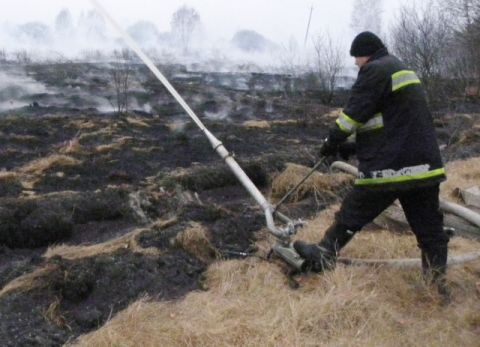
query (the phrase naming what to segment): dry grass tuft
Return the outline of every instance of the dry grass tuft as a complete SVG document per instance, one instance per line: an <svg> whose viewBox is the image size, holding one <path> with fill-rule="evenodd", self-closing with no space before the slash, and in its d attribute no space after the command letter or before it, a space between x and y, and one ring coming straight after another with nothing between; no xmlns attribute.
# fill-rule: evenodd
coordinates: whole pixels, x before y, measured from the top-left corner
<svg viewBox="0 0 480 347"><path fill-rule="evenodd" d="M261 121L254 120L244 121L243 125L245 128L254 129L266 129L271 127L269 122L264 120L262 121Z"/></svg>
<svg viewBox="0 0 480 347"><path fill-rule="evenodd" d="M319 195L323 195L327 194L331 196L335 195L334 191L338 191L342 187L352 183L354 178L350 175L341 173L337 173L333 175L315 172L305 181L291 197L291 201L299 201L309 194L313 193ZM295 164L290 163L282 173L275 177L272 183L272 191L271 195L273 199L278 199L282 197L299 182L310 172L311 168Z"/></svg>
<svg viewBox="0 0 480 347"><path fill-rule="evenodd" d="M16 170L17 180L25 190L32 190L35 186L38 181L44 173L48 170L69 166L78 166L83 162L70 156L63 154L53 154L53 155L35 160L28 163ZM60 176L64 173L59 173Z"/></svg>
<svg viewBox="0 0 480 347"><path fill-rule="evenodd" d="M257 120L252 120L246 121L242 124L245 128L254 129L267 129L271 128L272 125L291 125L296 126L299 122L300 121L293 119L286 119L284 120L274 120L270 121L262 120L261 121Z"/></svg>
<svg viewBox="0 0 480 347"><path fill-rule="evenodd" d="M67 142L64 146L59 149L60 154L83 154L87 153L86 149L81 145L79 139L77 138L73 138L73 139Z"/></svg>
<svg viewBox="0 0 480 347"><path fill-rule="evenodd" d="M94 141L98 141L98 139L105 139L103 140L111 139L117 131L119 127L117 123L109 121L99 122L92 122L93 126L88 125L86 129L93 130L89 132L83 131L78 137L81 142L89 141L93 140ZM90 121L86 123L87 125Z"/></svg>
<svg viewBox="0 0 480 347"><path fill-rule="evenodd" d="M156 248L144 248L139 245L137 241L137 237L148 229L137 229L119 237L102 243L85 246L80 246L58 245L49 247L43 256L46 258L50 258L57 256L70 260L91 257L101 254L112 253L119 249L129 249L134 252L148 255L157 256L160 251Z"/></svg>
<svg viewBox="0 0 480 347"><path fill-rule="evenodd" d="M327 113L322 117L325 117L331 119L335 119L339 116L343 109L341 108L336 108Z"/></svg>
<svg viewBox="0 0 480 347"><path fill-rule="evenodd" d="M207 231L201 224L193 222L190 227L186 229L177 235L175 239L175 246L179 247L181 248L205 262L210 262L218 257L218 252L215 248L211 243Z"/></svg>
<svg viewBox="0 0 480 347"><path fill-rule="evenodd" d="M26 143L37 143L41 141L39 137L32 135L25 135L15 134L10 137L10 139L16 141Z"/></svg>
<svg viewBox="0 0 480 347"><path fill-rule="evenodd" d="M446 166L447 174L447 181L441 185L441 196L449 200L454 200L459 201L458 189L464 189L479 184L480 180L480 156L466 160L460 160L448 163Z"/></svg>
<svg viewBox="0 0 480 347"><path fill-rule="evenodd" d="M71 328L68 324L66 319L62 314L60 308L61 304L61 300L60 297L56 297L53 301L49 306L43 313L44 318L61 328L66 328L71 330Z"/></svg>
<svg viewBox="0 0 480 347"><path fill-rule="evenodd" d="M302 122L303 121L301 121L294 119L285 119L281 120L275 120L271 121L272 124L279 125L297 125Z"/></svg>
<svg viewBox="0 0 480 347"><path fill-rule="evenodd" d="M32 289L46 286L48 283L44 280L46 277L57 269L57 266L53 264L48 264L44 267L36 270L32 272L18 277L13 280L5 285L0 292L0 298L4 295L14 291L19 291L24 292L32 290Z"/></svg>
<svg viewBox="0 0 480 347"><path fill-rule="evenodd" d="M128 137L122 137L117 139L112 143L110 144L100 145L95 148L95 151L99 153L103 153L110 152L115 150L119 150L124 146L131 143L133 139L133 137L132 137L126 136Z"/></svg>
<svg viewBox="0 0 480 347"><path fill-rule="evenodd" d="M21 174L40 175L46 171L57 167L68 166L76 166L81 164L81 161L69 156L63 155L54 154L47 157L41 158L33 161L25 165L18 170Z"/></svg>
<svg viewBox="0 0 480 347"><path fill-rule="evenodd" d="M72 126L77 129L82 130L94 129L94 128L98 127L98 125L94 120L90 120L80 119L78 120L73 120L70 122L71 126Z"/></svg>
<svg viewBox="0 0 480 347"><path fill-rule="evenodd" d="M177 120L170 123L167 123L166 125L172 133L173 132L182 132L189 123L188 122L188 121L181 120Z"/></svg>
<svg viewBox="0 0 480 347"><path fill-rule="evenodd" d="M147 128L152 127L144 121L137 117L126 117L125 119L127 123L134 126L143 128Z"/></svg>
<svg viewBox="0 0 480 347"><path fill-rule="evenodd" d="M20 181L19 176L16 172L8 171L0 171L0 183L3 184L14 184L19 182Z"/></svg>

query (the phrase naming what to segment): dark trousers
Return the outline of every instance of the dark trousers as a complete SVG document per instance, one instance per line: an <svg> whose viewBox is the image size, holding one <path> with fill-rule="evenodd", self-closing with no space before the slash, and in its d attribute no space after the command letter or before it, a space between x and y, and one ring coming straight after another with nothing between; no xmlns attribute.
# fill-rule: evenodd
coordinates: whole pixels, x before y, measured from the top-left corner
<svg viewBox="0 0 480 347"><path fill-rule="evenodd" d="M355 187L345 198L339 211L336 216L336 222L342 225L348 229L355 232L359 230L374 219L388 207L398 198L404 211L407 220L412 230L416 237L419 247L423 250L435 249L439 247L446 247L450 238L443 232L443 215L439 209L439 183L431 186L394 191L381 191L377 189L365 187Z"/></svg>

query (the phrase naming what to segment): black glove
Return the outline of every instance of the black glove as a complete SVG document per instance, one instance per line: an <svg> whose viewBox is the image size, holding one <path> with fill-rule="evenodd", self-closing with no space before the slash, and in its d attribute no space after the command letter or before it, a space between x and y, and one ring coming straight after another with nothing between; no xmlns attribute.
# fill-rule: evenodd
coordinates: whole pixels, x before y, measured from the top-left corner
<svg viewBox="0 0 480 347"><path fill-rule="evenodd" d="M331 143L327 138L322 145L319 152L320 154L321 155L326 157L335 156L337 153L338 149L338 145L336 144Z"/></svg>
<svg viewBox="0 0 480 347"><path fill-rule="evenodd" d="M338 152L339 154L342 159L347 161L348 160L350 156L352 156L356 154L356 143L354 142L344 142L338 146Z"/></svg>

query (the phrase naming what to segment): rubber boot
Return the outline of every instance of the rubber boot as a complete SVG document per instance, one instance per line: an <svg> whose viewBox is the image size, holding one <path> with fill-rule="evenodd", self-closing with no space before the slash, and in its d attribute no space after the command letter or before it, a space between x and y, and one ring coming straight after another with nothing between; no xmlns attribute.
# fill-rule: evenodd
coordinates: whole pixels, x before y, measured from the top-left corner
<svg viewBox="0 0 480 347"><path fill-rule="evenodd" d="M324 271L334 269L336 264L337 254L351 239L355 233L348 230L347 227L337 222L335 222L326 232L319 244L311 244L301 241L295 241L293 245L296 251L305 261L303 271L323 272Z"/></svg>
<svg viewBox="0 0 480 347"><path fill-rule="evenodd" d="M448 304L451 300L451 293L446 281L446 275L448 252L448 245L443 246L431 247L422 249L421 257L422 261L422 270L424 279L428 285L436 286L436 288L441 298L443 304Z"/></svg>

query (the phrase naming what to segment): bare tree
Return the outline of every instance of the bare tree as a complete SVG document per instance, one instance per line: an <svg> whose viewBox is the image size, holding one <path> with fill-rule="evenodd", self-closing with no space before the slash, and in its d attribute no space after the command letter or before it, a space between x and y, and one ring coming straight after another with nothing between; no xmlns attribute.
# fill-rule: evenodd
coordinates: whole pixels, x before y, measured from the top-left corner
<svg viewBox="0 0 480 347"><path fill-rule="evenodd" d="M80 58L83 60L87 62L96 62L105 61L107 57L105 56L105 52L102 51L98 49L85 49L80 52Z"/></svg>
<svg viewBox="0 0 480 347"><path fill-rule="evenodd" d="M302 60L302 56L298 42L293 37L289 40L287 45L281 45L278 56L280 68L281 72L294 76L301 72Z"/></svg>
<svg viewBox="0 0 480 347"><path fill-rule="evenodd" d="M353 31L357 33L368 30L380 35L382 30L382 20L383 4L383 0L355 0L351 17L351 21L350 26Z"/></svg>
<svg viewBox="0 0 480 347"><path fill-rule="evenodd" d="M5 62L7 61L7 53L5 49L3 48L1 49L0 50L0 62L4 63Z"/></svg>
<svg viewBox="0 0 480 347"><path fill-rule="evenodd" d="M120 115L128 112L129 102L129 94L131 83L132 83L134 54L130 50L126 49L114 50L113 55L114 60L111 73L115 95L115 101L114 106L117 114Z"/></svg>
<svg viewBox="0 0 480 347"><path fill-rule="evenodd" d="M92 10L87 13L82 13L79 19L78 24L78 28L82 33L82 34L90 39L97 40L105 40L107 33L107 28L105 20L103 16L95 10Z"/></svg>
<svg viewBox="0 0 480 347"><path fill-rule="evenodd" d="M328 104L332 102L339 75L344 67L344 48L335 42L329 34L319 35L314 39L315 57L315 64L319 79L321 89L324 95L324 102Z"/></svg>
<svg viewBox="0 0 480 347"><path fill-rule="evenodd" d="M28 51L24 49L23 49L13 52L13 54L16 62L17 62L20 64L27 65L32 63L32 59Z"/></svg>
<svg viewBox="0 0 480 347"><path fill-rule="evenodd" d="M297 41L292 36L287 45L282 45L277 58L279 62L279 72L285 76L283 80L283 90L285 99L300 93L305 94L304 92L305 86L304 79L300 78L306 73L307 67L301 49Z"/></svg>
<svg viewBox="0 0 480 347"><path fill-rule="evenodd" d="M192 37L196 29L198 29L200 24L200 16L194 8L187 7L185 5L181 7L173 14L171 22L171 29L174 36L178 41L182 48L184 54L188 53Z"/></svg>
<svg viewBox="0 0 480 347"><path fill-rule="evenodd" d="M451 31L448 26L448 22L444 13L436 7L433 1L429 1L423 8L418 8L414 6L405 6L401 8L397 17L398 19L391 29L393 49L397 56L403 59L407 65L418 72L427 91L430 101L434 103L442 98L440 87L441 87L441 79L445 76L446 68L446 58L449 54L449 49L447 44L451 37Z"/></svg>
<svg viewBox="0 0 480 347"><path fill-rule="evenodd" d="M453 36L450 44L453 48L449 57L448 64L448 70L457 83L456 86L463 96L467 97L473 95L479 97L480 79L480 2L477 0L446 0L445 2L441 2L442 8L452 18L449 22L453 32Z"/></svg>
<svg viewBox="0 0 480 347"><path fill-rule="evenodd" d="M448 12L451 16L452 21L448 23L455 29L459 30L463 30L467 26L473 24L474 20L480 15L480 3L476 0L441 0L440 3L443 9Z"/></svg>
<svg viewBox="0 0 480 347"><path fill-rule="evenodd" d="M69 10L67 9L62 9L58 14L56 17L55 22L55 32L59 35L64 37L68 37L68 36L73 34L74 30L73 19L71 14Z"/></svg>

